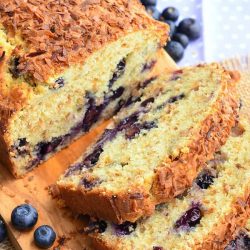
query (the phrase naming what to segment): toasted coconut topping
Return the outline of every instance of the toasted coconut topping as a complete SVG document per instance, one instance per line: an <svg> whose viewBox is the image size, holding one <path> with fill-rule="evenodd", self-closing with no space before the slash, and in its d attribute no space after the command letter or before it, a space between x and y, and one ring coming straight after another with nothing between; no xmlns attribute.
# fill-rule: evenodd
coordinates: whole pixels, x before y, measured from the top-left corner
<svg viewBox="0 0 250 250"><path fill-rule="evenodd" d="M12 56L19 59L19 64L17 68L20 75L28 76L37 82L44 82L52 74L57 74L65 68L72 64L78 63L82 63L90 54L99 49L105 44L115 40L123 34L151 27L155 29L167 30L166 26L149 18L144 9L136 0L6 0L0 2L0 20L7 32L8 38L21 38L22 42L17 44Z"/></svg>

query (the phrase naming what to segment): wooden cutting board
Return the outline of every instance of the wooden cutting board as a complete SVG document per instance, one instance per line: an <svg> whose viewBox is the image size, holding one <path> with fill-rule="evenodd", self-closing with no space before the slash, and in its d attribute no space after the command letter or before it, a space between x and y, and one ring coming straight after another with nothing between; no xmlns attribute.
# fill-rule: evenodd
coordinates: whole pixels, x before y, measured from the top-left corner
<svg viewBox="0 0 250 250"><path fill-rule="evenodd" d="M82 232L84 221L84 219L77 218L67 208L63 208L58 200L53 198L49 193L48 188L55 183L58 178L65 170L69 164L73 163L84 151L91 142L103 129L106 126L104 125L89 134L79 139L66 149L60 152L52 158L29 174L25 178L16 180L12 176L4 166L0 165L0 213L7 225L9 233L9 236L16 249L31 250L37 249L33 241L33 230L26 232L19 232L12 227L10 221L10 216L13 208L20 204L28 202L38 209L39 219L36 227L40 225L47 224L52 226L56 232L58 237L56 242L52 248L56 250L67 250L83 250L87 245L87 240ZM171 71L175 70L177 67L173 61L162 51L159 55L159 61L154 73L158 73L164 70Z"/></svg>

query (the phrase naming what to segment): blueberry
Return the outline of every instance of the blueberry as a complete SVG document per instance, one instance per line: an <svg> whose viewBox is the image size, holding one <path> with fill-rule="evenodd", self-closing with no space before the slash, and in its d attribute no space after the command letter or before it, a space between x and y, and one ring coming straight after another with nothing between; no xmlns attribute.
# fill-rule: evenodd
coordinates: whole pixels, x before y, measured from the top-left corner
<svg viewBox="0 0 250 250"><path fill-rule="evenodd" d="M225 250L249 250L250 248L250 237L244 232L240 232L239 235L226 246Z"/></svg>
<svg viewBox="0 0 250 250"><path fill-rule="evenodd" d="M84 132L88 132L92 125L97 122L104 108L104 105L100 104L101 105L96 105L95 103L95 99L92 97L88 97L87 95L88 101L87 106L88 106L84 117L83 120L82 125L83 123L83 130Z"/></svg>
<svg viewBox="0 0 250 250"><path fill-rule="evenodd" d="M93 221L91 220L88 224L88 225L84 230L85 233L95 233L93 232L101 233L105 232L105 231L107 227L107 223L105 221L101 220Z"/></svg>
<svg viewBox="0 0 250 250"><path fill-rule="evenodd" d="M179 33L183 33L183 34L187 35L190 40L194 40L200 37L201 33L201 28L199 24L196 20L197 19L189 18L184 18L179 24L177 30Z"/></svg>
<svg viewBox="0 0 250 250"><path fill-rule="evenodd" d="M150 98L149 98L145 100L140 104L142 108L143 107L146 107L149 103L153 103L155 99L152 97Z"/></svg>
<svg viewBox="0 0 250 250"><path fill-rule="evenodd" d="M93 152L88 155L84 160L83 163L86 168L90 168L98 162L100 156L103 151L103 149L99 146L97 146L93 151Z"/></svg>
<svg viewBox="0 0 250 250"><path fill-rule="evenodd" d="M165 49L169 55L173 58L173 60L177 62L181 60L182 59L184 54L184 50L183 46L179 43L175 41L170 41L170 43L169 41L165 47Z"/></svg>
<svg viewBox="0 0 250 250"><path fill-rule="evenodd" d="M184 229L188 231L193 227L195 227L200 221L202 216L201 211L199 207L200 206L194 206L188 210L176 221L175 225L175 229L180 229L178 228Z"/></svg>
<svg viewBox="0 0 250 250"><path fill-rule="evenodd" d="M56 233L54 231L50 226L46 225L42 225L35 230L34 235L34 239L35 243L38 247L43 249L47 249L51 247L55 241L56 237Z"/></svg>
<svg viewBox="0 0 250 250"><path fill-rule="evenodd" d="M163 247L159 246L153 246L153 250L163 250Z"/></svg>
<svg viewBox="0 0 250 250"><path fill-rule="evenodd" d="M90 190L102 182L99 180L90 180L85 177L81 179L79 185L81 185L85 187L83 188Z"/></svg>
<svg viewBox="0 0 250 250"><path fill-rule="evenodd" d="M174 33L175 33L176 27L174 22L170 20L169 20L164 21L168 24L170 29L169 34L169 35L171 39Z"/></svg>
<svg viewBox="0 0 250 250"><path fill-rule="evenodd" d="M59 78L55 80L56 87L54 88L60 88L64 86L65 82L64 83L64 78L63 77L59 77Z"/></svg>
<svg viewBox="0 0 250 250"><path fill-rule="evenodd" d="M156 6L157 2L157 0L141 0L141 3L145 6Z"/></svg>
<svg viewBox="0 0 250 250"><path fill-rule="evenodd" d="M178 17L179 19L179 11L174 7L168 7L164 9L162 13L162 15L163 19L168 20L175 21L173 22L177 21Z"/></svg>
<svg viewBox="0 0 250 250"><path fill-rule="evenodd" d="M124 74L126 65L126 61L124 57L118 64L117 63L116 69L111 79L110 80L108 85L110 89L113 86L114 82L118 80L118 78L122 76Z"/></svg>
<svg viewBox="0 0 250 250"><path fill-rule="evenodd" d="M11 59L10 66L9 70L11 74L12 74L14 78L18 78L19 77L21 72L20 71L18 68L18 67L20 63L20 59L19 57L15 57Z"/></svg>
<svg viewBox="0 0 250 250"><path fill-rule="evenodd" d="M173 103L182 99L185 97L185 94L183 93L175 96L173 96L168 99L168 103Z"/></svg>
<svg viewBox="0 0 250 250"><path fill-rule="evenodd" d="M0 219L0 244L7 236L7 232L6 227L3 221Z"/></svg>
<svg viewBox="0 0 250 250"><path fill-rule="evenodd" d="M161 14L155 6L148 6L147 5L146 10L154 19L159 20L161 15Z"/></svg>
<svg viewBox="0 0 250 250"><path fill-rule="evenodd" d="M214 176L211 175L207 173L204 173L202 174L201 175L197 177L196 184L202 189L207 189L212 183L213 185L214 180L213 182Z"/></svg>
<svg viewBox="0 0 250 250"><path fill-rule="evenodd" d="M189 43L189 38L184 34L180 33L176 33L172 36L172 40L178 42L185 48L187 47Z"/></svg>
<svg viewBox="0 0 250 250"><path fill-rule="evenodd" d="M137 224L136 223L132 223L127 221L122 224L118 225L114 225L115 231L118 236L121 236L128 235L135 231L135 230L137 226Z"/></svg>
<svg viewBox="0 0 250 250"><path fill-rule="evenodd" d="M20 230L28 230L32 228L36 224L38 219L38 215L37 211L34 207L29 204L23 204L19 206L18 206L12 211L11 218L12 225L17 229Z"/></svg>

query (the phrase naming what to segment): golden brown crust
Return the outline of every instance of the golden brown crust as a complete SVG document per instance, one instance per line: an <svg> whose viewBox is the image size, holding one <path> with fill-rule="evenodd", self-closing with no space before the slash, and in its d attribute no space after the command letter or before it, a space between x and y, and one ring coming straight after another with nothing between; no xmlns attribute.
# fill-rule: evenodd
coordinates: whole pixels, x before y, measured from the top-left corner
<svg viewBox="0 0 250 250"><path fill-rule="evenodd" d="M164 202L168 198L172 198L184 192L190 186L200 170L200 167L204 165L206 161L213 158L213 153L217 151L226 141L237 118L238 103L233 95L235 94L236 90L234 85L226 92L224 92L219 101L214 107L217 111L209 116L203 123L199 132L195 137L197 138L189 147L189 152L184 154L179 155L178 159L173 160L169 163L169 158L164 162L161 167L157 169L155 179L151 191L158 203ZM231 111L227 110L229 106L233 109ZM229 111L232 115L227 115Z"/></svg>
<svg viewBox="0 0 250 250"><path fill-rule="evenodd" d="M244 197L238 197L233 205L230 213L220 221L217 224L207 235L207 236L203 241L195 244L194 250L224 250L228 243L236 237L240 230L245 226L247 221L250 216L250 186L249 189L245 191Z"/></svg>
<svg viewBox="0 0 250 250"><path fill-rule="evenodd" d="M181 155L178 160L169 163L169 161L165 162L165 166L157 169L154 182L150 193L146 190L140 190L136 187L133 191L133 187L129 192L116 194L115 198L111 192L100 193L94 189L87 192L83 190L75 190L68 186L59 186L64 200L70 205L71 209L79 213L88 214L120 224L125 221L134 221L143 216L148 216L153 213L155 205L166 201L183 192L186 188L191 186L192 182L197 175L200 166L213 157L213 153L223 145L228 137L232 128L235 124L238 114L238 104L236 95L235 84L226 83L221 82L226 86L229 85L227 90L222 93L214 107L216 111L204 121L197 138L190 146L190 152L186 154ZM238 79L232 79L233 82Z"/></svg>
<svg viewBox="0 0 250 250"><path fill-rule="evenodd" d="M62 71L62 69L76 63L83 63L88 56L110 42L114 41L126 34L140 30L149 29L154 30L162 34L161 46L166 42L168 28L165 24L156 21L149 17L141 4L136 0L57 0L53 1L45 0L30 0L24 1L6 0L0 2L0 21L8 32L9 37L20 36L24 42L21 46L17 44L13 52L14 57L19 58L18 73L21 75L25 74L34 80L40 82L47 80L50 75Z"/></svg>
<svg viewBox="0 0 250 250"><path fill-rule="evenodd" d="M201 242L196 242L192 248L192 249L197 250L224 250L228 243L236 237L238 233L245 225L247 221L250 216L250 187L248 191L247 189L243 197L238 197L235 202L232 206L231 213L218 222L213 229L208 233L206 238ZM108 241L105 241L102 237L98 237L100 234L90 234L91 243L94 250L114 250L119 249L119 238L115 244L111 243L110 245Z"/></svg>

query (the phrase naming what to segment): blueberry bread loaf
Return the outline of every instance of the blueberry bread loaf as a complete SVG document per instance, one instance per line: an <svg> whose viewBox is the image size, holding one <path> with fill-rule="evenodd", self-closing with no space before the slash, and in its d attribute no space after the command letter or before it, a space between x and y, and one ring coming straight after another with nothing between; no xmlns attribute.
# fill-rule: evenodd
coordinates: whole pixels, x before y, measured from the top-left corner
<svg viewBox="0 0 250 250"><path fill-rule="evenodd" d="M141 219L134 223L126 222L120 225L98 221L92 222L86 231L96 231L92 234L94 246L95 245L94 249L137 250L178 250L203 250L224 249L234 235L240 228L245 226L249 214L250 196L250 157L249 153L250 139L250 126L246 123L242 122L232 129L232 133L225 145L218 151L214 154L214 158L206 163L203 169L193 183L192 187L185 193L177 197L168 203L158 205L154 214L150 217L145 219ZM242 250L240 247L236 250ZM232 248L225 248L228 250Z"/></svg>
<svg viewBox="0 0 250 250"><path fill-rule="evenodd" d="M16 176L21 176L74 139L89 130L94 124L112 116L130 96L134 85L138 82L144 82L157 60L156 52L165 44L168 36L168 27L163 23L158 22L150 18L138 0L57 0L53 1L27 0L5 0L0 2L0 99L1 159L9 165Z"/></svg>
<svg viewBox="0 0 250 250"><path fill-rule="evenodd" d="M126 221L134 221L143 216L152 214L156 204L162 203L179 194L189 187L196 176L200 166L208 159L224 144L236 119L238 107L238 103L235 96L235 83L236 77L215 64L210 65L202 65L177 71L171 74L163 74L159 77L136 87L140 90L124 106L110 126L77 162L73 164L59 180L58 185L63 198L72 209L79 213L87 214L119 223Z"/></svg>

